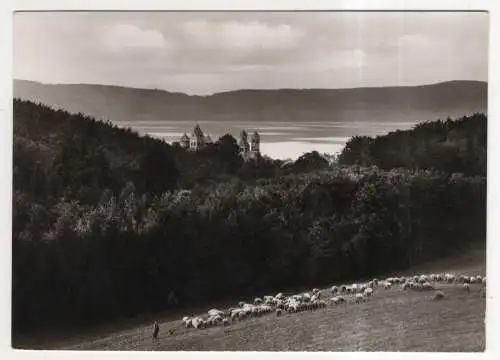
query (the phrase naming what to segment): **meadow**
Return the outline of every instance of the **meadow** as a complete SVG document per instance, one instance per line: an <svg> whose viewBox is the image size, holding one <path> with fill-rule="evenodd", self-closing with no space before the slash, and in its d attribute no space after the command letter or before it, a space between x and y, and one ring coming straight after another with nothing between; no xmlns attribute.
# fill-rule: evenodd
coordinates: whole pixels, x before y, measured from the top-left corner
<svg viewBox="0 0 500 360"><path fill-rule="evenodd" d="M145 319L140 323L127 326L122 324L114 329L107 329L108 333L92 334L70 342L48 345L45 339L43 348L73 350L110 350L203 351L347 351L480 352L485 350L485 319L486 299L481 295L481 284L471 284L471 292L466 292L460 284L437 284L436 289L442 290L447 297L440 301L432 301L434 292L403 291L396 285L387 290L380 287L368 301L357 304L350 302L334 306L330 301L326 309L287 314L277 318L274 313L233 323L224 327L220 326L204 329L185 328L180 320L183 314L162 314L160 321L160 334L157 342L151 340L152 319ZM448 271L458 274L485 275L485 249L477 249L463 254L424 264L402 274L422 273ZM322 296L327 299L331 297L329 289L322 289ZM185 309L184 313L191 311L202 313L202 309ZM170 329L174 330L173 334L168 334Z"/></svg>

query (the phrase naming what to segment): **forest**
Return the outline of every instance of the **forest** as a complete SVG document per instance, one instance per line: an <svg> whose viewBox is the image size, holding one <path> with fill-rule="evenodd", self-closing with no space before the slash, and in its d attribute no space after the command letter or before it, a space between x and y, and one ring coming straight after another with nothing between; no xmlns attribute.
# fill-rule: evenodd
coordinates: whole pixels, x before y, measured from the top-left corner
<svg viewBox="0 0 500 360"><path fill-rule="evenodd" d="M467 175L479 175L486 176L487 154L487 120L485 114L479 113L453 120L449 118L445 121L439 120L420 123L411 130L401 130L392 132L387 135L374 138L363 136L356 136L349 140L338 161L344 164L357 164L366 166L375 165L380 168L386 170L400 167L414 169L437 169L451 173L463 173Z"/></svg>
<svg viewBox="0 0 500 360"><path fill-rule="evenodd" d="M476 114L454 120L425 122L412 129L374 138L353 137L333 165L317 152L305 154L291 165L264 157L255 162L244 162L239 155L236 141L229 133L199 153L193 153L150 137L141 137L132 131L79 114L72 114L43 105L15 99L14 104L12 270L13 334L61 325L86 326L141 314L168 310L168 294L174 289L181 307L235 296L251 296L306 285L320 285L394 272L486 242L486 115Z"/></svg>

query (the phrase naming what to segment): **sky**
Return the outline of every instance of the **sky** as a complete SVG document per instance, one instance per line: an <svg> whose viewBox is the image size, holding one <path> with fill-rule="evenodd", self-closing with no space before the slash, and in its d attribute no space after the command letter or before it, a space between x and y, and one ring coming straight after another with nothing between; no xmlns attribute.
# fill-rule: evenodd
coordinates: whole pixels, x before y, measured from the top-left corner
<svg viewBox="0 0 500 360"><path fill-rule="evenodd" d="M23 12L14 14L14 78L50 83L90 83L161 89L171 91L202 95L239 89L314 88L346 88L372 86L395 86L428 84L452 80L488 80L488 13L466 12L175 12Z"/></svg>

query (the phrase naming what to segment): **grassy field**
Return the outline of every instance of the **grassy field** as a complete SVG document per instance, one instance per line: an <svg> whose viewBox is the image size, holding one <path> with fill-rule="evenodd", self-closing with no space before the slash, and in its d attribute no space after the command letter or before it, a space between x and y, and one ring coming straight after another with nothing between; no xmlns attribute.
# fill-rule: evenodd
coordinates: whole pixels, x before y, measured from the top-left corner
<svg viewBox="0 0 500 360"><path fill-rule="evenodd" d="M153 342L151 336L151 321L102 334L75 339L69 344L45 344L43 348L75 350L149 350L172 351L194 350L199 351L406 351L421 351L476 352L485 350L485 298L481 296L481 285L473 284L469 293L458 284L438 284L437 288L445 291L446 299L439 301L432 301L433 292L401 291L398 285L389 290L377 289L372 298L361 304L348 303L340 305L329 304L328 308L277 317L273 314L257 318L253 318L234 323L226 327L216 327L200 330L184 328L181 324L182 313L172 319L171 315L160 322L160 334L157 342ZM420 266L408 272L452 271L469 274L485 274L484 250ZM168 329L175 329L173 335L169 334ZM331 297L326 289L323 295Z"/></svg>

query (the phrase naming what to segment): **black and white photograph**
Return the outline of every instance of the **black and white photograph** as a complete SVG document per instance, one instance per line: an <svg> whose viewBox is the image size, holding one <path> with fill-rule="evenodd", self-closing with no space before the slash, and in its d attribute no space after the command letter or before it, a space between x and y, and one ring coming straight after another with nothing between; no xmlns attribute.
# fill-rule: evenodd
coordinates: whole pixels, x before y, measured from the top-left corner
<svg viewBox="0 0 500 360"><path fill-rule="evenodd" d="M486 310L489 291L486 269L487 239L487 166L489 43L490 17L488 11L357 11L233 11L140 11L13 11L12 110L12 240L11 289L11 345L13 349L89 351L378 352L452 352L483 353L486 349Z"/></svg>

